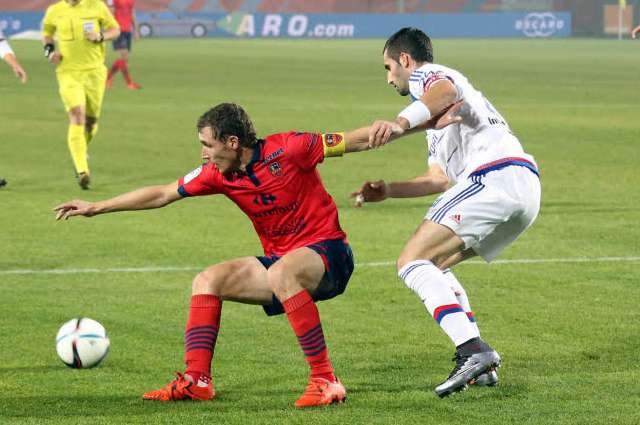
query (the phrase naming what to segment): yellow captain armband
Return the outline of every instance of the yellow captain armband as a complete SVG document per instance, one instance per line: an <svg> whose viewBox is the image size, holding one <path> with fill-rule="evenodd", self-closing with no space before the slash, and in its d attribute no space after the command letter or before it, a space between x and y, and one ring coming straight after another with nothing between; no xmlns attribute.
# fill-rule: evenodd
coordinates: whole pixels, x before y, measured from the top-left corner
<svg viewBox="0 0 640 425"><path fill-rule="evenodd" d="M331 157L342 156L345 152L346 148L346 144L345 137L343 132L339 132L337 133L328 133L322 134L322 138L324 153L324 157Z"/></svg>

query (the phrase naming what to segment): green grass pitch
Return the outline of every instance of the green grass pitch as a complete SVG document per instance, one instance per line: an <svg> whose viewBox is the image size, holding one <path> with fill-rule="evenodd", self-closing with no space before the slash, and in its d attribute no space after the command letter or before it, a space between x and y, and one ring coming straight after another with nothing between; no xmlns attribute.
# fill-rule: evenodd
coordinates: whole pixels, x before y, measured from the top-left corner
<svg viewBox="0 0 640 425"><path fill-rule="evenodd" d="M267 318L258 307L225 303L213 372L219 398L212 402L163 404L141 401L141 393L165 384L175 370L182 370L182 340L193 276L199 268L233 257L262 253L249 221L227 200L217 197L190 199L160 210L55 222L51 207L72 198L101 199L144 185L172 182L200 163L194 122L203 111L222 101L234 101L246 107L261 135L292 129L314 131L350 129L395 114L406 103L386 84L381 55L382 40L338 41L144 40L135 45L130 68L144 90L127 92L119 76L106 96L99 135L90 148L93 190L83 193L76 184L66 146L66 121L52 70L45 62L38 42L12 43L30 77L27 86L20 85L4 64L0 64L0 175L10 181L0 194L0 424L122 424L126 423L297 424L637 424L640 420L640 313L639 183L640 133L638 122L640 83L640 43L600 40L435 40L436 60L461 70L502 112L527 149L540 163L544 201L537 223L500 258L511 260L555 260L541 263L462 264L455 271L467 289L483 335L503 356L499 388L476 388L441 401L432 390L450 371L453 347L411 292L397 279L392 262L421 219L431 199L394 200L353 209L346 195L366 179L405 179L425 171L425 142L417 135L377 151L328 160L319 169L339 209L359 264L344 295L319 305L332 361L348 392L347 404L303 411L292 406L306 384L307 366L285 317ZM111 335L112 349L104 364L93 370L70 370L55 355L54 338L59 325L78 315L102 321ZM143 271L139 269L164 267L185 270ZM577 263L576 258L599 259Z"/></svg>

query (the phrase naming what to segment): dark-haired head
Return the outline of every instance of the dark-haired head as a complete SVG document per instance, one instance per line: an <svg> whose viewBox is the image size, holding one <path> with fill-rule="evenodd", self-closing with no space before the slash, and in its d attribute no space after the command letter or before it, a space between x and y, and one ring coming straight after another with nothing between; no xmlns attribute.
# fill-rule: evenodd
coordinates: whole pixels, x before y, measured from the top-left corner
<svg viewBox="0 0 640 425"><path fill-rule="evenodd" d="M411 27L407 27L401 29L392 35L385 43L383 51L389 57L398 62L401 53L409 54L416 62L421 63L428 62L433 63L433 50L430 38L424 32L419 29Z"/></svg>
<svg viewBox="0 0 640 425"><path fill-rule="evenodd" d="M248 115L241 106L233 103L221 103L207 111L198 119L197 128L200 133L206 127L210 127L214 138L224 142L228 136L236 136L241 146L250 148L254 147L257 142L256 132L252 122Z"/></svg>

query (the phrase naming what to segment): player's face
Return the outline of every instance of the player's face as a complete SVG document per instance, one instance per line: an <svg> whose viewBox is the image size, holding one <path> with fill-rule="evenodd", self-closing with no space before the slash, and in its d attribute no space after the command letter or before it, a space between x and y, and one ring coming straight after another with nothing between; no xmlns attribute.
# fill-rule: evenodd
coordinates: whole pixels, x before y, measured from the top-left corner
<svg viewBox="0 0 640 425"><path fill-rule="evenodd" d="M411 71L408 67L408 65L402 65L406 58L401 55L398 62L387 55L386 49L383 55L384 67L387 72L387 82L396 89L396 90L401 96L405 96L409 94L409 78Z"/></svg>
<svg viewBox="0 0 640 425"><path fill-rule="evenodd" d="M239 169L240 163L238 150L234 148L238 141L233 142L229 141L226 143L214 137L211 127L205 127L199 132L199 136L202 147L201 153L203 162L214 164L221 173L226 175Z"/></svg>

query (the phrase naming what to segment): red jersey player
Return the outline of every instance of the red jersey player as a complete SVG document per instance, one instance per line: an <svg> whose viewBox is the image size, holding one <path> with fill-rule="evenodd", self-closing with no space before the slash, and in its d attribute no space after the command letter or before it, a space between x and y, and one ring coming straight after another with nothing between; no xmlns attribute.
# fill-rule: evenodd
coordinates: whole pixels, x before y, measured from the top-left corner
<svg viewBox="0 0 640 425"><path fill-rule="evenodd" d="M316 166L328 156L338 156L345 153L369 149L368 127L344 133L319 134L291 132L275 134L259 140L248 116L239 105L225 103L216 106L200 117L197 125L204 164L177 181L166 185L147 187L103 201L92 203L76 200L54 207L58 219L80 215L89 217L110 212L159 208L186 197L219 194L227 196L250 218L263 246L264 256L239 258L210 266L197 275L193 281L191 305L185 333L185 351L186 371L165 387L143 394L145 400L210 400L215 394L211 380L211 363L219 329L222 302L226 300L262 305L268 315L286 314L311 370L309 383L303 395L295 403L296 407L324 405L344 401L346 394L345 389L335 375L329 359L316 302L332 298L344 291L353 270L353 256L339 223L336 205L323 186ZM438 123L439 128L457 118L444 116Z"/></svg>
<svg viewBox="0 0 640 425"><path fill-rule="evenodd" d="M128 59L132 44L132 38L137 36L135 16L135 0L107 0L116 20L120 26L121 32L119 37L113 41L113 48L119 54L119 58L113 63L108 73L107 82L107 87L111 87L113 75L119 71L121 71L129 89L136 90L142 87L134 82L130 74L128 66Z"/></svg>

